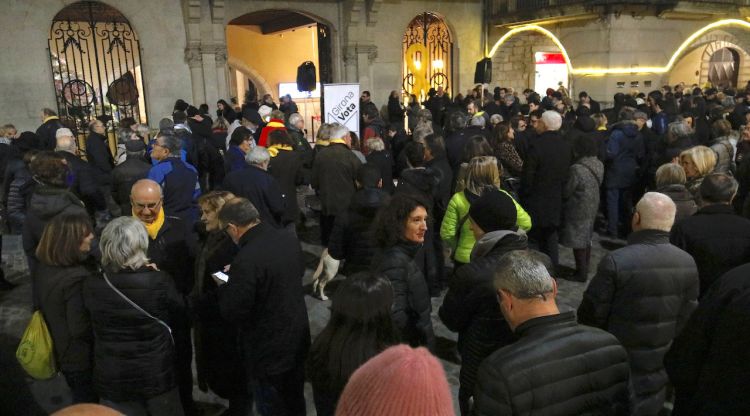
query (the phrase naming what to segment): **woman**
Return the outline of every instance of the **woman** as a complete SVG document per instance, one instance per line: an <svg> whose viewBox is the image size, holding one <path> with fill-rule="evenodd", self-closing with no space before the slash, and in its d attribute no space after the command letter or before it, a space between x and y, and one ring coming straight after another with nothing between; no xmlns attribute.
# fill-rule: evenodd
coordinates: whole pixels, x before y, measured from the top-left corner
<svg viewBox="0 0 750 416"><path fill-rule="evenodd" d="M223 155L226 151L226 140L230 123L224 117L220 116L214 121L212 127L212 131L211 144Z"/></svg>
<svg viewBox="0 0 750 416"><path fill-rule="evenodd" d="M82 288L84 280L91 274L83 264L91 248L91 243L94 238L92 225L87 215L80 212L59 215L46 225L36 252L39 264L34 281L36 292L35 304L39 305L48 327L53 343L55 359L71 390L74 403L98 403L98 397L94 391L92 379L92 360L91 353L93 341L89 319L83 304Z"/></svg>
<svg viewBox="0 0 750 416"><path fill-rule="evenodd" d="M473 158L467 165L465 181L456 189L456 193L450 199L440 230L441 239L452 249L455 269L470 262L470 255L476 241L470 227L468 216L471 203L481 195L487 187L500 189L500 183L501 173L497 166L497 159L492 156L482 156ZM517 225L523 230L528 232L531 228L531 220L527 212L513 199L517 212Z"/></svg>
<svg viewBox="0 0 750 416"><path fill-rule="evenodd" d="M458 190L459 188L463 189L465 187L466 171L469 161L476 157L485 156L494 156L494 152L492 147L484 136L476 135L469 138L464 145L461 157L461 162L454 174L454 180L455 184L454 189Z"/></svg>
<svg viewBox="0 0 750 416"><path fill-rule="evenodd" d="M731 143L732 131L731 123L724 119L719 119L712 124L713 140L711 140L710 147L716 154L717 158L717 162L713 173L726 173L735 172L736 168L734 161L734 145Z"/></svg>
<svg viewBox="0 0 750 416"><path fill-rule="evenodd" d="M704 177L713 172L716 162L716 155L714 151L707 147L703 146L695 146L680 153L679 160L680 164L685 172L687 180L686 187L698 202L699 194L699 189Z"/></svg>
<svg viewBox="0 0 750 416"><path fill-rule="evenodd" d="M363 164L367 163L365 155L360 151L361 145L358 135L354 132L350 132L350 149L360 161Z"/></svg>
<svg viewBox="0 0 750 416"><path fill-rule="evenodd" d="M418 114L421 109L421 107L415 94L410 94L408 106L406 110L408 118L408 123L409 131L413 132L416 127L418 120Z"/></svg>
<svg viewBox="0 0 750 416"><path fill-rule="evenodd" d="M247 128L239 128L234 130L229 142L229 147L224 157L224 169L226 174L238 170L244 169L247 165L245 161L245 156L253 148L253 142L252 134Z"/></svg>
<svg viewBox="0 0 750 416"><path fill-rule="evenodd" d="M496 157L501 163L506 173L511 177L520 177L523 166L523 161L518 154L513 143L515 136L515 132L512 127L506 124L498 124L493 131L493 142L491 143Z"/></svg>
<svg viewBox="0 0 750 416"><path fill-rule="evenodd" d="M304 154L293 149L294 142L286 131L282 130L275 130L270 133L269 138L269 146L268 150L271 157L268 170L276 180L280 188L286 202L285 209L281 222L284 225L292 224L291 227L300 220L300 209L297 200L297 186L302 185L305 181L303 172Z"/></svg>
<svg viewBox="0 0 750 416"><path fill-rule="evenodd" d="M400 101L400 94L396 90L392 90L389 96L387 108L388 110L388 116L390 124L396 124L403 127L405 115L406 110L404 106Z"/></svg>
<svg viewBox="0 0 750 416"><path fill-rule="evenodd" d="M232 106L228 104L225 100L221 99L217 101L217 111L216 109L217 118L224 118L229 125L237 119L237 115Z"/></svg>
<svg viewBox="0 0 750 416"><path fill-rule="evenodd" d="M134 217L120 217L111 221L104 229L100 242L102 275L89 277L84 283L83 292L84 304L89 313L94 334L94 388L101 398L101 403L128 415L184 415L175 379L174 362L174 344L169 326L170 317L183 312L183 301L174 286L172 279L149 263L147 256L149 237L143 224Z"/></svg>
<svg viewBox="0 0 750 416"><path fill-rule="evenodd" d="M604 164L597 158L598 148L592 136L580 135L574 144L574 155L577 159L570 168L568 180L563 192L564 207L563 220L563 227L561 235L561 244L568 247L572 248L576 267L576 274L571 280L582 282L587 281L591 252L591 241L593 233L594 223L599 206L600 189L604 176Z"/></svg>
<svg viewBox="0 0 750 416"><path fill-rule="evenodd" d="M313 343L308 357L307 370L312 385L315 407L318 416L333 416L339 397L352 373L368 360L390 346L399 343L391 318L391 308L394 298L393 289L388 279L384 276L367 272L361 272L350 276L342 282L332 299L331 316L326 326Z"/></svg>
<svg viewBox="0 0 750 416"><path fill-rule="evenodd" d="M694 214L697 210L697 206L694 197L685 187L686 179L685 171L679 164L673 163L668 163L659 167L656 172L655 179L657 191L670 197L676 205L676 214L674 222L675 223Z"/></svg>
<svg viewBox="0 0 750 416"><path fill-rule="evenodd" d="M414 346L425 345L434 351L435 339L431 318L431 301L425 278L414 260L415 256L424 243L427 226L428 215L426 207L421 202L407 195L396 195L389 204L383 207L376 218L375 233L377 242L382 252L373 261L376 272L383 274L387 277L394 289L394 300L391 310L391 315L395 326L399 332L401 340Z"/></svg>
<svg viewBox="0 0 750 416"><path fill-rule="evenodd" d="M198 386L203 391L210 389L219 396L229 400L229 409L226 414L242 414L248 410L249 402L245 387L246 380L242 365L236 365L242 359L236 343L237 329L221 317L215 295L218 287L211 275L218 271L224 271L225 266L232 262L238 250L237 247L223 230L218 220L218 213L226 202L235 198L234 194L223 191L212 191L200 197L198 203L202 213L199 228L200 245L195 265L195 284L192 295L196 301L195 306L196 320L194 326L194 338Z"/></svg>
<svg viewBox="0 0 750 416"><path fill-rule="evenodd" d="M385 149L385 145L382 139L378 137L375 137L368 139L365 145L369 150L366 159L367 164L373 164L379 169L382 181L382 189L390 194L394 192L393 172L394 164L394 160L390 152Z"/></svg>
<svg viewBox="0 0 750 416"><path fill-rule="evenodd" d="M115 165L119 165L126 160L126 152L125 143L130 140L140 140L133 129L129 128L119 128L117 131L117 140L116 153L114 159Z"/></svg>

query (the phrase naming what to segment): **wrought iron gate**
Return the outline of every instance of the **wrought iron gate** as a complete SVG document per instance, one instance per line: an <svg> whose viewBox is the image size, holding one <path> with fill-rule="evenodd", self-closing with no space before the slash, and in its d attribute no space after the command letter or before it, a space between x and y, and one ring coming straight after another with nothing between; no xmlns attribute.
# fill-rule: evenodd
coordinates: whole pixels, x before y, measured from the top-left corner
<svg viewBox="0 0 750 416"><path fill-rule="evenodd" d="M146 123L146 105L144 96L139 39L126 18L116 9L100 2L82 1L70 5L61 10L53 19L49 40L49 53L58 111L62 122L77 132L84 132L89 122L95 119L103 120L110 130L114 130L122 119L129 117L140 123Z"/></svg>
<svg viewBox="0 0 750 416"><path fill-rule="evenodd" d="M403 37L403 56L404 62L403 69L404 73L403 84L404 91L409 94L414 93L422 100L428 89L442 87L447 93L452 86L453 50L453 43L451 33L443 18L431 12L424 12L413 19L408 26Z"/></svg>

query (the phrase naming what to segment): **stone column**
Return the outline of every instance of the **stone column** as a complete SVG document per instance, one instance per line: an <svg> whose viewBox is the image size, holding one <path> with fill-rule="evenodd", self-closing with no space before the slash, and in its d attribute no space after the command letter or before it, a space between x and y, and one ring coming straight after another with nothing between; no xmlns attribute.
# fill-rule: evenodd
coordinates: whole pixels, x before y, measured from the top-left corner
<svg viewBox="0 0 750 416"><path fill-rule="evenodd" d="M202 56L199 47L195 46L189 46L185 51L185 57L190 69L192 89L192 102L199 104L205 102L205 97L204 80L202 64Z"/></svg>
<svg viewBox="0 0 750 416"><path fill-rule="evenodd" d="M216 49L215 45L201 45L202 63L202 67L205 83L205 95L204 100L195 104L205 103L215 103L219 98L217 84L217 67L215 59L215 53Z"/></svg>
<svg viewBox="0 0 750 416"><path fill-rule="evenodd" d="M345 72L343 82L349 83L356 82L358 78L358 62L356 50L356 46L347 46L344 50L343 55L344 53Z"/></svg>
<svg viewBox="0 0 750 416"><path fill-rule="evenodd" d="M217 89L219 97L223 99L228 99L228 79L227 56L226 47L219 47L216 52L215 56L217 75Z"/></svg>

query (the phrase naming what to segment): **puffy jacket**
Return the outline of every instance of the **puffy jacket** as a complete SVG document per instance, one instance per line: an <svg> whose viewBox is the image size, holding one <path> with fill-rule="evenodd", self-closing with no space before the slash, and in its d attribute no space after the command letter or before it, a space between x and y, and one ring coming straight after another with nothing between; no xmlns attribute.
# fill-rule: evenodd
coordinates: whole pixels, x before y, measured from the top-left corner
<svg viewBox="0 0 750 416"><path fill-rule="evenodd" d="M130 195L133 184L139 180L147 177L151 168L151 166L140 157L136 157L130 156L124 162L115 167L112 173L112 186L113 197L120 207L123 215L129 215L132 211L130 200Z"/></svg>
<svg viewBox="0 0 750 416"><path fill-rule="evenodd" d="M413 259L422 246L414 243L401 242L384 250L373 261L375 271L383 274L390 280L394 293L394 300L392 308L392 316L394 325L400 332L403 341L414 346L425 345L434 351L435 339L431 318L431 301L426 282L424 276Z"/></svg>
<svg viewBox="0 0 750 416"><path fill-rule="evenodd" d="M522 323L514 331L520 340L497 351L484 361L479 369L475 394L474 414L478 416L521 415L546 415L555 416L628 414L628 388L629 368L626 353L615 337L599 329L577 324L574 312L570 311L560 314L535 318Z"/></svg>
<svg viewBox="0 0 750 416"><path fill-rule="evenodd" d="M578 311L579 322L601 328L615 335L628 352L631 368L631 382L635 393L632 405L632 414L652 415L658 413L663 405L663 392L659 401L660 392L667 386L668 378L663 367L663 358L673 339L680 331L697 304L698 286L698 272L694 261L689 254L669 243L669 233L657 230L641 230L629 235L628 246L611 252L601 260L597 273L588 286Z"/></svg>
<svg viewBox="0 0 750 416"><path fill-rule="evenodd" d="M454 259L461 263L469 263L472 250L476 241L470 228L470 224L467 216L471 205L470 202L478 197L467 191L455 193L449 202L440 230L440 236L449 246L455 250ZM513 199L517 213L517 226L524 231L529 231L532 226L531 219L528 214L518 202ZM463 220L460 231L457 234L457 226ZM506 191L500 190L509 196ZM458 234L458 242L456 239Z"/></svg>
<svg viewBox="0 0 750 416"><path fill-rule="evenodd" d="M120 296L99 276L91 276L84 283L84 304L89 313L95 338L94 347L94 388L101 397L116 402L123 401L146 400L176 388L173 359L174 349L170 333L165 327L135 308ZM133 302L153 316L170 325L171 316L181 312L184 304L168 276L164 273L143 267L137 270L126 269L107 275L111 283Z"/></svg>
<svg viewBox="0 0 750 416"><path fill-rule="evenodd" d="M509 344L515 340L513 333L504 319L498 306L496 292L493 286L494 275L496 267L502 257L509 252L516 250L526 250L528 239L524 233L515 233L511 231L496 231L485 234L477 243L470 263L458 269L450 284L442 305L439 310L439 316L448 329L458 333L458 349L461 355L460 383L463 390L473 393L477 371L482 361L499 348Z"/></svg>
<svg viewBox="0 0 750 416"><path fill-rule="evenodd" d="M704 296L683 330L675 339L663 362L675 390L674 415L708 416L719 415L750 415L750 396L747 392L750 369L750 333L747 329L750 325L750 265L744 265L730 271L721 277Z"/></svg>
<svg viewBox="0 0 750 416"><path fill-rule="evenodd" d="M750 220L734 214L732 207L724 204L706 205L692 216L674 225L671 231L670 241L690 254L694 258L697 265L700 279L700 295L702 296L719 277L733 268L741 265L750 261Z"/></svg>
<svg viewBox="0 0 750 416"><path fill-rule="evenodd" d="M22 232L30 199L37 182L33 178L26 164L21 160L14 160L9 162L4 180L4 200L8 218L8 223L11 233L16 234L21 234Z"/></svg>
<svg viewBox="0 0 750 416"><path fill-rule="evenodd" d="M658 189L657 192L664 194L670 197L676 206L676 214L674 222L675 224L688 217L694 214L698 209L693 196L684 185L678 184L671 184Z"/></svg>
<svg viewBox="0 0 750 416"><path fill-rule="evenodd" d="M171 215L176 216L191 224L198 219L196 202L201 193L200 185L198 179L198 173L196 168L176 157L169 157L152 167L148 174L148 178L160 184L164 190L163 205L165 212Z"/></svg>
<svg viewBox="0 0 750 416"><path fill-rule="evenodd" d="M82 266L61 267L51 266L39 263L38 272L34 278L34 284L36 288L37 300L52 337L56 361L61 371L66 372L75 372L90 371L92 367L92 359L91 355L93 339L89 317L84 308L82 287L84 279L91 274Z"/></svg>
<svg viewBox="0 0 750 416"><path fill-rule="evenodd" d="M606 166L605 187L613 189L619 189L631 187L636 181L638 176L639 163L645 157L645 149L642 137L635 122L628 121L624 121L614 125L607 143L606 154Z"/></svg>
<svg viewBox="0 0 750 416"><path fill-rule="evenodd" d="M736 166L734 162L734 147L729 140L729 136L723 136L713 140L710 147L715 153L717 157L717 161L713 173L734 173L736 169Z"/></svg>

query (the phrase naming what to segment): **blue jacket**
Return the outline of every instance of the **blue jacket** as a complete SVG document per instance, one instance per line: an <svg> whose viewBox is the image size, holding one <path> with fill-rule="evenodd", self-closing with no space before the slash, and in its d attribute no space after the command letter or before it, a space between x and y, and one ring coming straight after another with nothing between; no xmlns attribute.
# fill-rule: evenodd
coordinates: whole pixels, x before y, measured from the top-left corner
<svg viewBox="0 0 750 416"><path fill-rule="evenodd" d="M201 195L196 168L179 158L171 157L161 161L151 168L148 175L148 178L160 184L162 188L164 201L163 206L166 214L181 218L187 224L192 225L198 218L196 200Z"/></svg>
<svg viewBox="0 0 750 416"><path fill-rule="evenodd" d="M609 138L606 151L606 164L605 187L611 189L619 189L631 187L636 181L638 175L639 163L644 157L645 153L645 149L642 136L634 122L625 121L617 123L612 127L612 132Z"/></svg>
<svg viewBox="0 0 750 416"><path fill-rule="evenodd" d="M666 112L662 111L652 117L652 131L659 135L664 135L667 133L668 123L668 116Z"/></svg>
<svg viewBox="0 0 750 416"><path fill-rule="evenodd" d="M225 173L227 174L231 172L244 169L247 165L245 159L245 155L239 147L235 145L230 145L224 157L224 165Z"/></svg>

